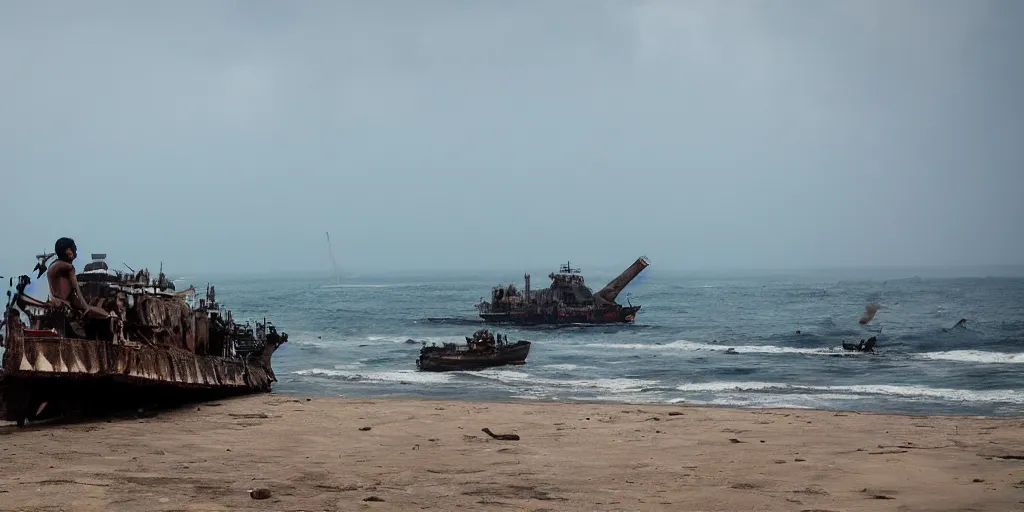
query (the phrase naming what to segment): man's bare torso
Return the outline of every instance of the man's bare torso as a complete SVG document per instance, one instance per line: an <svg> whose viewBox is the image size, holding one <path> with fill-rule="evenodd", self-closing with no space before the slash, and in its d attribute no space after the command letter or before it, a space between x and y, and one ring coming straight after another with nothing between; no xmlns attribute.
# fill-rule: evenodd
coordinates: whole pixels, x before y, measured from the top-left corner
<svg viewBox="0 0 1024 512"><path fill-rule="evenodd" d="M51 301L57 304L68 303L72 308L83 312L91 318L106 318L112 314L100 308L86 303L77 281L75 269L71 263L57 260L47 270L47 275L50 291Z"/></svg>
<svg viewBox="0 0 1024 512"><path fill-rule="evenodd" d="M72 278L75 274L75 270L73 265L67 262L58 260L51 264L47 270L47 276L51 298L69 301L74 289Z"/></svg>

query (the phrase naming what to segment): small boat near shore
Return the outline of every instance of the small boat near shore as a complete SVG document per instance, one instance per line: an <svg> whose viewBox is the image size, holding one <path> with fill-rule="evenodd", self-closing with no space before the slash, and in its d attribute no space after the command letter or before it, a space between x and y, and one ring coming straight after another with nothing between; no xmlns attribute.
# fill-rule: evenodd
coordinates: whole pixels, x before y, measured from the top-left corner
<svg viewBox="0 0 1024 512"><path fill-rule="evenodd" d="M475 332L472 337L466 337L467 345L459 346L453 343L446 343L441 346L428 346L424 343L416 364L420 371L449 371L474 370L507 365L524 365L531 346L531 341L521 340L514 343L508 343L507 338L499 334L495 336L486 329L482 329Z"/></svg>

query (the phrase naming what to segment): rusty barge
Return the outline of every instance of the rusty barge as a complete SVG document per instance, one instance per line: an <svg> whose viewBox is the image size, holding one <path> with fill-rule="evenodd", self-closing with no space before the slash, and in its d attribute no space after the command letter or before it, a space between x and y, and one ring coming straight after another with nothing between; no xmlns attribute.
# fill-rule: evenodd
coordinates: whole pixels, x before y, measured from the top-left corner
<svg viewBox="0 0 1024 512"><path fill-rule="evenodd" d="M111 271L103 260L106 255L96 255L81 273L73 273L82 297L77 302L34 298L25 289L32 281L29 276L19 276L14 295L10 292L3 319L7 329L0 328L3 355L0 370L0 418L22 424L77 411L141 404L185 402L238 394L269 391L276 378L271 366L271 358L277 348L287 341L287 334L278 332L271 322L238 323L216 302L214 287L208 286L205 298L197 298L195 288L178 292L162 272L152 280L148 270L126 273ZM41 255L37 278L43 278L48 257ZM90 313L97 311L109 313L106 317ZM41 297L46 291L33 292Z"/></svg>
<svg viewBox="0 0 1024 512"><path fill-rule="evenodd" d="M558 272L549 274L552 284L547 288L531 292L529 274L524 275L525 287L521 292L512 284L492 288L491 302L481 300L476 306L482 319L489 323L525 325L590 324L632 323L641 306L631 304L624 306L615 302L620 292L651 263L646 257L642 256L595 294L586 284L579 269L573 269L569 263L561 266Z"/></svg>

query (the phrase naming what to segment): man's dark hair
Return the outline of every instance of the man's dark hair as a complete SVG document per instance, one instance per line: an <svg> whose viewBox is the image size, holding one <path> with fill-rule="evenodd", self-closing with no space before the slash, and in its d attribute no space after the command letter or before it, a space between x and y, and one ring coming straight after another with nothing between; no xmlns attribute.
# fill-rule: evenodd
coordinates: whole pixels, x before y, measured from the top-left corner
<svg viewBox="0 0 1024 512"><path fill-rule="evenodd" d="M77 248L73 239L66 237L62 237L55 242L54 251L58 259L65 261L67 261L66 250L71 248L73 252L77 253Z"/></svg>

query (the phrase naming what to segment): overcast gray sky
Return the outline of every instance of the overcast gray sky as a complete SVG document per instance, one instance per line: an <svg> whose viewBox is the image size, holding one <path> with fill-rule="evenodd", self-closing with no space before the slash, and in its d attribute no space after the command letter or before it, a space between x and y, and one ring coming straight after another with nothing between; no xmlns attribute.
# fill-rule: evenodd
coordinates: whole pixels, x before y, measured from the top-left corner
<svg viewBox="0 0 1024 512"><path fill-rule="evenodd" d="M456 268L554 268L561 260L623 268L641 253L663 268L1024 264L1024 3L1019 0L683 1L518 0L496 1L49 1L0 2L0 246L0 275L25 272L58 236L74 236L82 252L105 251L117 262L187 271L329 269L324 232L330 231L339 265L347 270Z"/></svg>

